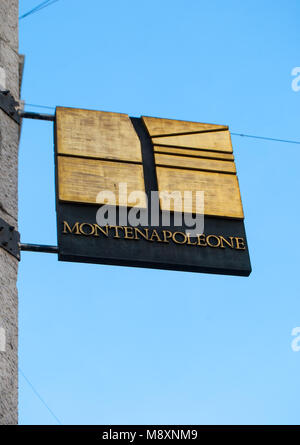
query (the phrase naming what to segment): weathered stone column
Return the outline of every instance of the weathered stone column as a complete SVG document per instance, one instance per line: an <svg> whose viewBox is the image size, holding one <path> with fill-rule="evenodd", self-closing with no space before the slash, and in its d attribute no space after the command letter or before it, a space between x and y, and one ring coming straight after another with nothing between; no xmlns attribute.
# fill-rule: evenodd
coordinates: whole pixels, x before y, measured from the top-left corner
<svg viewBox="0 0 300 445"><path fill-rule="evenodd" d="M18 420L18 297L16 285L18 269L18 260L0 246L0 424L17 424ZM19 126L10 116L0 109L0 217L17 229L18 219L18 160ZM0 89L8 89L18 102L20 89L19 78L18 31L18 0L0 0Z"/></svg>

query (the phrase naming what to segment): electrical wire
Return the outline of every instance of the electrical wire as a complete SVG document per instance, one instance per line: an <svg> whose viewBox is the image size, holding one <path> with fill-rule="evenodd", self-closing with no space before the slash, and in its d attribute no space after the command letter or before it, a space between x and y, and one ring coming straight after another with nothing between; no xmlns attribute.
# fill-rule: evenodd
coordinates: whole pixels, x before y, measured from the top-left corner
<svg viewBox="0 0 300 445"><path fill-rule="evenodd" d="M248 138L252 138L256 139L272 141L277 142L296 144L300 145L300 141L284 139L275 138L262 136L252 135L240 133L231 132L231 135L236 136ZM25 106L28 106L36 108L42 108L55 110L55 107L40 105L34 104L30 104L25 102Z"/></svg>
<svg viewBox="0 0 300 445"><path fill-rule="evenodd" d="M25 106L28 106L36 108L52 109L53 109L54 111L55 107L49 106L39 105L27 103L25 103Z"/></svg>
<svg viewBox="0 0 300 445"><path fill-rule="evenodd" d="M21 368L19 366L19 371L22 376L27 383L38 398L47 409L56 421L58 424L62 425L62 423L59 419L51 409L33 385L25 375Z"/></svg>
<svg viewBox="0 0 300 445"><path fill-rule="evenodd" d="M231 132L231 135L243 137L259 139L272 141L288 143L296 144L300 144L300 141L290 140L273 138L269 137L259 136L244 134L239 133L235 133Z"/></svg>
<svg viewBox="0 0 300 445"><path fill-rule="evenodd" d="M53 4L54 3L60 1L58 0L48 0L44 1L35 7L30 10L19 17L19 20L21 20L30 15L40 11L41 10Z"/></svg>

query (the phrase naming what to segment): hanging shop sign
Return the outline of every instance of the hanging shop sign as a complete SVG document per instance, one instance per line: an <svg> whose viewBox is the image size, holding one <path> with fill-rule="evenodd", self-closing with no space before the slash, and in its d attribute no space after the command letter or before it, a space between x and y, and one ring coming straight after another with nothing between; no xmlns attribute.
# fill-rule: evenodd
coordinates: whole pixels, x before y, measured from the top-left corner
<svg viewBox="0 0 300 445"><path fill-rule="evenodd" d="M149 117L133 118L125 114L57 107L55 122L55 148L57 212L58 254L60 260L199 272L249 276L251 268L244 224L244 217L230 134L227 126Z"/></svg>

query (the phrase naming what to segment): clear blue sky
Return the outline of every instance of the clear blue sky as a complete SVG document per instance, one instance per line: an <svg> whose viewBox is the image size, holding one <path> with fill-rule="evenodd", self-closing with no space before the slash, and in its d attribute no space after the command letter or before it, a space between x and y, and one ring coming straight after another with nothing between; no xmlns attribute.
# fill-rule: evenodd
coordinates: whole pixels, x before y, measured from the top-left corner
<svg viewBox="0 0 300 445"><path fill-rule="evenodd" d="M291 330L300 324L299 246L300 188L300 145L233 137L233 141L245 214L245 220L253 270L250 278L243 278L58 262L55 255L22 253L19 278L20 368L63 424L204 424L299 423L300 374L300 354L291 350ZM159 0L144 1L62 0L20 22L20 52L26 55L22 95L28 103L54 106L59 105L122 112L135 116L148 115L229 125L232 132L299 140L300 94L291 89L293 67L300 66L299 47L300 3L296 0L199 1ZM20 229L23 242L56 244L53 138L52 123L27 120L23 124L20 151ZM56 424L55 419L36 396L25 380L20 375L20 424ZM20 14L37 5L39 0L20 0Z"/></svg>

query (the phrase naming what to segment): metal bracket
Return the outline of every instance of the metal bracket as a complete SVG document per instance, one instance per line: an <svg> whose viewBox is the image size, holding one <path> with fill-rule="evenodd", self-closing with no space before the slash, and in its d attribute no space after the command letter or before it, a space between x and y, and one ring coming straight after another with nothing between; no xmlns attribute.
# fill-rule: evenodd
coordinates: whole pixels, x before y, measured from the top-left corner
<svg viewBox="0 0 300 445"><path fill-rule="evenodd" d="M1 218L0 219L0 246L19 260L20 260L20 248L19 246L20 236L19 232L15 230L16 229Z"/></svg>
<svg viewBox="0 0 300 445"><path fill-rule="evenodd" d="M47 114L43 113L39 113L31 112L20 111L19 114L21 118L25 118L50 121L55 121L55 115Z"/></svg>
<svg viewBox="0 0 300 445"><path fill-rule="evenodd" d="M10 90L0 90L0 108L13 119L16 123L20 124L20 120L21 120L18 109L19 103L15 101L14 97L13 97L9 91Z"/></svg>
<svg viewBox="0 0 300 445"><path fill-rule="evenodd" d="M20 250L23 251L35 252L44 253L53 253L57 254L59 251L57 246L49 245L30 244L26 243L20 243Z"/></svg>

